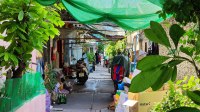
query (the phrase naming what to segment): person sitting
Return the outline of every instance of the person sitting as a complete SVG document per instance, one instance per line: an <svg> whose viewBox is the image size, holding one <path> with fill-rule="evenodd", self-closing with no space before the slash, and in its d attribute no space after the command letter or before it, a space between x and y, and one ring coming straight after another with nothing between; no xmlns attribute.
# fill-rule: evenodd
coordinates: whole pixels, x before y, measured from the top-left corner
<svg viewBox="0 0 200 112"><path fill-rule="evenodd" d="M69 74L69 64L68 63L64 63L63 70L63 74L64 72L65 76L68 76Z"/></svg>

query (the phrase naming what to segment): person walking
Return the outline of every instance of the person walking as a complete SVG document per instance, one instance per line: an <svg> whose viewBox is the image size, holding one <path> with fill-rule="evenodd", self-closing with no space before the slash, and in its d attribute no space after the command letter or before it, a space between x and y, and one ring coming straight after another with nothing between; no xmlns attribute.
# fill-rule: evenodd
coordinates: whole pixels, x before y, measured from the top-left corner
<svg viewBox="0 0 200 112"><path fill-rule="evenodd" d="M97 51L95 54L96 62L97 65L99 63L98 56L99 55Z"/></svg>
<svg viewBox="0 0 200 112"><path fill-rule="evenodd" d="M99 53L98 57L98 61L101 66L101 55Z"/></svg>

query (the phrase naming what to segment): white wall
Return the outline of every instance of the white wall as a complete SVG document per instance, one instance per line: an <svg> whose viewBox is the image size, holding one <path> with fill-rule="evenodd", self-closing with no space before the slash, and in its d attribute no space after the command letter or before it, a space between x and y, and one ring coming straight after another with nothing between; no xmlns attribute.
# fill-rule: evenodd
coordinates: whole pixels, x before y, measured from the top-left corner
<svg viewBox="0 0 200 112"><path fill-rule="evenodd" d="M7 47L11 44L0 39L0 46L1 46ZM0 70L0 76L3 72L4 73L8 70L5 70L4 66L1 72Z"/></svg>
<svg viewBox="0 0 200 112"><path fill-rule="evenodd" d="M21 107L14 112L46 112L46 94L41 95L37 96L31 100L27 102Z"/></svg>
<svg viewBox="0 0 200 112"><path fill-rule="evenodd" d="M82 47L79 45L74 45L72 48L72 50L74 57L76 60L77 63L77 59L78 60L82 58Z"/></svg>
<svg viewBox="0 0 200 112"><path fill-rule="evenodd" d="M139 40L136 45L136 35L140 32L134 32L130 34L127 36L127 43L129 48L133 49L134 52L135 50L136 47L136 51L139 50Z"/></svg>

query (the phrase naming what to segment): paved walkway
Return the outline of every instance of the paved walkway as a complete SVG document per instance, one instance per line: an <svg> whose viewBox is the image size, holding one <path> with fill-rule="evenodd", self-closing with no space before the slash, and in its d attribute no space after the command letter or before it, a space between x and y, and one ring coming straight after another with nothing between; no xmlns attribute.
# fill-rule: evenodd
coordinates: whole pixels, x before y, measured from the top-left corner
<svg viewBox="0 0 200 112"><path fill-rule="evenodd" d="M59 112L63 112L114 112L107 109L108 105L113 101L112 94L111 94L114 90L113 86L113 82L111 81L111 77L109 73L107 68L103 68L102 65L97 65L96 67L96 71L95 71L92 73L90 73L89 78L85 85L81 86L82 85L74 85L73 91L68 97L67 102L68 100L67 104L55 105L52 107L61 109L64 110ZM53 112L57 112L59 111L51 111Z"/></svg>

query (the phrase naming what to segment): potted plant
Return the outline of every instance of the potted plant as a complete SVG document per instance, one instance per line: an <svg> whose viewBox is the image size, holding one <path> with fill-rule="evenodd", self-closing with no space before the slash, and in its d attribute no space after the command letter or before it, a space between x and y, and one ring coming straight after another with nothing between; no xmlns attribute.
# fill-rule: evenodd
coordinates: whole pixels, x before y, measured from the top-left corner
<svg viewBox="0 0 200 112"><path fill-rule="evenodd" d="M95 63L94 65L95 59L95 55L92 53L87 53L87 56L89 63L91 73L93 71L95 71Z"/></svg>

